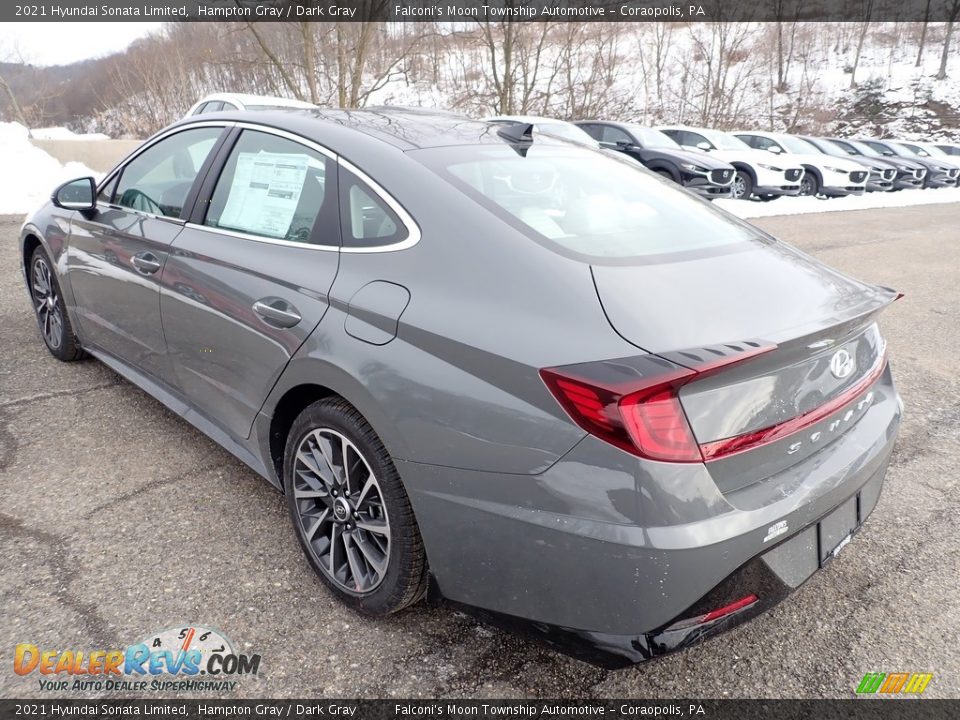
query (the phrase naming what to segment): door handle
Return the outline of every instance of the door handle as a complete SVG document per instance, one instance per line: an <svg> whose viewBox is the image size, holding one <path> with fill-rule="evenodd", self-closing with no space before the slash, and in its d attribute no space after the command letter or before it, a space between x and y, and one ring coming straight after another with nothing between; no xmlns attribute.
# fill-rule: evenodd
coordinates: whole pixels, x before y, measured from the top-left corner
<svg viewBox="0 0 960 720"><path fill-rule="evenodd" d="M256 301L251 308L269 324L285 328L291 328L300 322L302 318L297 309L281 298L269 297Z"/></svg>
<svg viewBox="0 0 960 720"><path fill-rule="evenodd" d="M134 255L131 259L131 263L138 272L145 275L155 273L160 269L161 265L158 258L152 253L148 251Z"/></svg>

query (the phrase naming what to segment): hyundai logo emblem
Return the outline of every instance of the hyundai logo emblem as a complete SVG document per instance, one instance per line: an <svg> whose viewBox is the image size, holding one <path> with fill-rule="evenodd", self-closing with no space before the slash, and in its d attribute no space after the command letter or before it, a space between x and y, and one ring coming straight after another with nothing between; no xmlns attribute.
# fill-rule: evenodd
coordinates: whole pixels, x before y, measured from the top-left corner
<svg viewBox="0 0 960 720"><path fill-rule="evenodd" d="M851 375L855 368L855 361L852 355L845 349L839 349L832 357L830 361L830 369L832 374L838 379L843 379Z"/></svg>

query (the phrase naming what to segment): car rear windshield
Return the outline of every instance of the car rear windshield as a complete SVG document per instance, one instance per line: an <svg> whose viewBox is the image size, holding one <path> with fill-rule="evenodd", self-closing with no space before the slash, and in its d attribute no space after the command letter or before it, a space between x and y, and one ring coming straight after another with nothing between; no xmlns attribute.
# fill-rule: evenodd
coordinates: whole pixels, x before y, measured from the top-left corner
<svg viewBox="0 0 960 720"><path fill-rule="evenodd" d="M740 221L645 170L593 150L534 143L526 148L475 146L420 150L409 153L457 188L530 237L557 250L570 252L589 260L602 259L649 258L691 252L732 251L756 241L769 242L764 236Z"/></svg>

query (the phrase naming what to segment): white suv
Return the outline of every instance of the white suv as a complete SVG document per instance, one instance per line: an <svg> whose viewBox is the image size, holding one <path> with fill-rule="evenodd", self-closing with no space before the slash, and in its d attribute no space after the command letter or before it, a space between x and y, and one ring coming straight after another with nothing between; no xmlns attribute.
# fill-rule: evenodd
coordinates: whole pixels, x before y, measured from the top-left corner
<svg viewBox="0 0 960 720"><path fill-rule="evenodd" d="M738 199L747 199L753 196L762 200L772 200L784 195L800 195L804 169L799 162L790 162L788 158L776 160L766 153L753 149L737 137L720 131L682 126L670 126L657 128L688 150L706 152L733 165L737 172L731 188L731 197Z"/></svg>
<svg viewBox="0 0 960 720"><path fill-rule="evenodd" d="M869 168L862 164L851 160L822 154L818 149L800 138L784 134L758 131L738 132L732 133L754 149L766 151L777 156L800 164L805 170L801 183L800 195L834 197L863 194L869 174Z"/></svg>

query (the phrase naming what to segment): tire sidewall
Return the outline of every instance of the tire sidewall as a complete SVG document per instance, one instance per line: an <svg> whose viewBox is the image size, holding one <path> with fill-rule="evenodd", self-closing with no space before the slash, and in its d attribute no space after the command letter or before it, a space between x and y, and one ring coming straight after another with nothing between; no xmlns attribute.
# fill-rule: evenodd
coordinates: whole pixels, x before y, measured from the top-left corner
<svg viewBox="0 0 960 720"><path fill-rule="evenodd" d="M403 593L402 583L405 569L403 553L405 544L400 534L415 533L419 542L419 533L415 526L409 527L401 510L403 505L409 503L400 481L399 475L381 442L358 414L345 412L341 406L346 404L327 401L319 401L305 409L291 427L284 452L283 473L283 487L289 515L298 541L306 557L320 579L347 605L362 613L374 615L386 614L392 611L392 606ZM375 589L367 593L350 592L330 579L305 540L301 531L299 513L293 491L293 469L297 449L309 433L319 428L329 428L346 436L363 455L377 479L386 508L391 532L388 567L384 578Z"/></svg>
<svg viewBox="0 0 960 720"><path fill-rule="evenodd" d="M72 330L61 286L53 264L43 246L38 246L30 256L28 271L28 286L35 319L37 323L43 343L50 353L60 360L68 360L77 354L73 346ZM55 348L50 346L44 334L39 315L35 305L34 290L34 269L39 262L43 262L46 266L48 271L51 285L56 294L59 301L61 318L60 331L60 344Z"/></svg>

